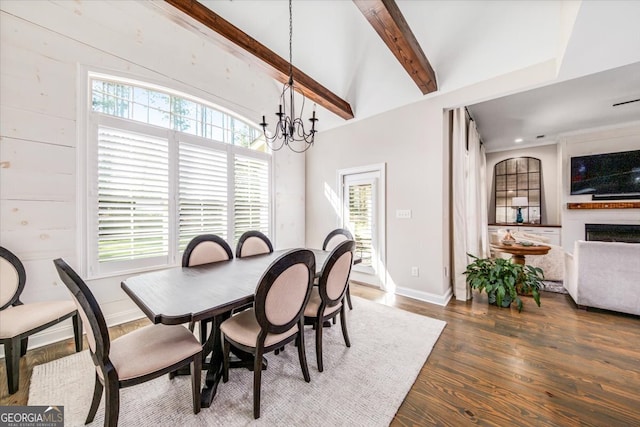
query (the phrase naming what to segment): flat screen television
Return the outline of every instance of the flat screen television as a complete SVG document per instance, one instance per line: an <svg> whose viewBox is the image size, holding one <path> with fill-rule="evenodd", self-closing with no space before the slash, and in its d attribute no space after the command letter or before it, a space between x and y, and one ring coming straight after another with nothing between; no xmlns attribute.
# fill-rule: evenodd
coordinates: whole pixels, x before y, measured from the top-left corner
<svg viewBox="0 0 640 427"><path fill-rule="evenodd" d="M576 157L571 157L571 184L570 195L592 194L594 199L599 198L606 198L610 199L617 198L625 199L634 198L640 198L640 150Z"/></svg>

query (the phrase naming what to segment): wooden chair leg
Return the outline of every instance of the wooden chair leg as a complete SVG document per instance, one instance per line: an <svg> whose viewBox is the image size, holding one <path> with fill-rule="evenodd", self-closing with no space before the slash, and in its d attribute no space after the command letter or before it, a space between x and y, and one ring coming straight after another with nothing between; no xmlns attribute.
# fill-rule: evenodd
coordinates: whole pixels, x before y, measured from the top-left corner
<svg viewBox="0 0 640 427"><path fill-rule="evenodd" d="M230 344L227 340L223 340L223 383L229 382L228 381L229 371L230 357L229 359L230 348Z"/></svg>
<svg viewBox="0 0 640 427"><path fill-rule="evenodd" d="M192 390L193 408L194 414L198 414L201 409L201 379L202 361L202 357L201 352L195 355L193 360L191 364L192 380Z"/></svg>
<svg viewBox="0 0 640 427"><path fill-rule="evenodd" d="M82 320L79 314L75 314L72 318L74 333L75 346L76 352L82 351L83 347L83 329Z"/></svg>
<svg viewBox="0 0 640 427"><path fill-rule="evenodd" d="M28 347L28 336L23 338L22 337L20 344L20 357L22 357L26 354Z"/></svg>
<svg viewBox="0 0 640 427"><path fill-rule="evenodd" d="M320 317L317 322L315 342L316 354L317 360L317 364L319 372L323 372L323 367L322 344L322 335L323 327L322 325L323 321Z"/></svg>
<svg viewBox="0 0 640 427"><path fill-rule="evenodd" d="M9 394L13 394L17 392L19 388L19 367L21 348L21 341L18 337L14 337L4 341L5 356L5 360L7 375L8 390Z"/></svg>
<svg viewBox="0 0 640 427"><path fill-rule="evenodd" d="M306 382L310 382L310 378L308 366L306 356L306 352L304 342L304 330L301 324L297 340L298 344L298 349L299 359L304 378Z"/></svg>
<svg viewBox="0 0 640 427"><path fill-rule="evenodd" d="M350 287L348 283L347 287L346 292L347 305L348 304L350 310L354 309L353 308L350 295Z"/></svg>
<svg viewBox="0 0 640 427"><path fill-rule="evenodd" d="M347 328L346 315L344 304L343 304L341 309L340 314L341 327L344 340L347 347L350 347L350 341Z"/></svg>
<svg viewBox="0 0 640 427"><path fill-rule="evenodd" d="M254 363L253 401L253 411L254 419L258 419L260 416L261 388L262 361L263 349L260 345L256 349Z"/></svg>
<svg viewBox="0 0 640 427"><path fill-rule="evenodd" d="M105 379L105 387L106 391L105 396L105 418L104 427L117 427L119 415L119 386L116 372L112 370Z"/></svg>
<svg viewBox="0 0 640 427"><path fill-rule="evenodd" d="M92 422L98 409L103 392L104 388L98 377L96 372L94 390L92 401L88 415L85 424L88 424Z"/></svg>
<svg viewBox="0 0 640 427"><path fill-rule="evenodd" d="M199 325L200 333L200 341L203 346L206 342L208 337L207 335L207 331L208 327L207 328L208 321L206 320L202 320Z"/></svg>

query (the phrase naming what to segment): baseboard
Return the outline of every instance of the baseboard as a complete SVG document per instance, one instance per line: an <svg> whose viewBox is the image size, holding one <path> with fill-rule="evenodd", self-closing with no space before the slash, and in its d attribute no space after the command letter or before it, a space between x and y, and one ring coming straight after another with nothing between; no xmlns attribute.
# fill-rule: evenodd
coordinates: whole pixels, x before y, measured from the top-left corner
<svg viewBox="0 0 640 427"><path fill-rule="evenodd" d="M446 306L452 297L453 293L451 288L447 289L447 291L444 295L440 295L419 291L412 289L397 287L395 290L395 294L411 298L425 302L434 304L442 306Z"/></svg>
<svg viewBox="0 0 640 427"><path fill-rule="evenodd" d="M73 337L73 328L71 318L44 330L29 337L28 349L32 349L47 345L68 339ZM109 327L136 320L144 317L143 313L138 309L132 309L105 316L105 319ZM4 357L4 345L0 349L0 357Z"/></svg>

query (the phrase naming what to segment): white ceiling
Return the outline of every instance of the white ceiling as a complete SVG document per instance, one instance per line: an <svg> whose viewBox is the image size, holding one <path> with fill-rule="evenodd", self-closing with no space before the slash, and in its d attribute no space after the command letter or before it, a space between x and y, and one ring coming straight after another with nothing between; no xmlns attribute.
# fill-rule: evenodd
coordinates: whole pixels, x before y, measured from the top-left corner
<svg viewBox="0 0 640 427"><path fill-rule="evenodd" d="M352 1L343 0L293 0L293 64L340 97L350 102L357 121L429 97L434 97L481 82L550 61L557 63L557 74L553 82L566 82L470 106L488 151L515 147L512 140L519 135L527 140L541 134L549 136L589 124L607 125L616 120L629 120L640 104L633 104L611 115L611 100L638 97L638 64L605 74L570 82L569 80L634 63L640 63L640 1L449 1L395 0L436 73L439 91L424 96ZM205 5L284 58L288 58L288 2L283 0L199 0ZM321 108L319 127L321 131L349 123ZM624 110L630 114L616 114Z"/></svg>
<svg viewBox="0 0 640 427"><path fill-rule="evenodd" d="M640 61L633 64L567 81L476 104L468 107L471 115L476 121L478 129L487 151L497 151L535 145L555 143L559 135L587 129L610 126L640 120L640 101L613 107L616 103L640 99ZM517 137L524 141L515 143Z"/></svg>

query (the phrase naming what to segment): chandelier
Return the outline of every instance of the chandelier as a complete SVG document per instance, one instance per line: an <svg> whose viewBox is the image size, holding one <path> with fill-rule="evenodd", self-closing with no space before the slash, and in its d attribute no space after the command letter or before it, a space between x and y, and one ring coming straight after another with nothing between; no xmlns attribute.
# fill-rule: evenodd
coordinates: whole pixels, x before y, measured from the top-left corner
<svg viewBox="0 0 640 427"><path fill-rule="evenodd" d="M286 145L294 152L302 153L309 149L314 143L314 137L316 132L315 125L318 120L316 117L315 104L314 105L312 116L309 120L311 123L311 128L309 132L305 132L303 120L299 117L295 118L294 86L292 56L292 0L289 0L289 73L288 82L284 84L280 100L279 109L275 114L278 118L275 130L271 137L267 133L267 124L264 114L260 125L263 130L264 136L268 146L275 151L279 150ZM300 110L300 116L302 116L304 110L305 98L303 94L302 99L302 107ZM302 141L303 145L299 148L300 144L291 144Z"/></svg>

